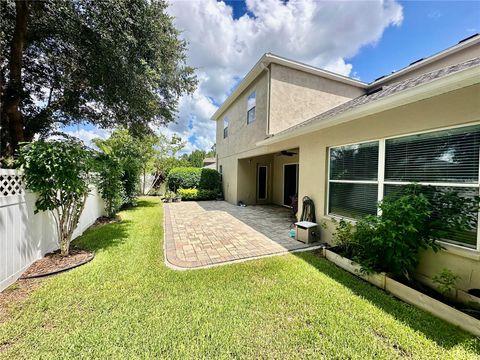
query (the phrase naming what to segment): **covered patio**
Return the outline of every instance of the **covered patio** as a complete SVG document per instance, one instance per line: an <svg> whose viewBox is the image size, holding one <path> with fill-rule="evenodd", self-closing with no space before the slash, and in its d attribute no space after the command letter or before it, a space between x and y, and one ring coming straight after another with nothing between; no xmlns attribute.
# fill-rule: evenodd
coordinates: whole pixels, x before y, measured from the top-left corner
<svg viewBox="0 0 480 360"><path fill-rule="evenodd" d="M206 201L204 202L186 202L165 204L165 261L170 267L183 269L205 267L226 263L296 251L312 250L319 247L319 243L307 244L297 241L289 236L289 231L294 221L289 208L273 205L259 205L243 207L236 206L223 201Z"/></svg>

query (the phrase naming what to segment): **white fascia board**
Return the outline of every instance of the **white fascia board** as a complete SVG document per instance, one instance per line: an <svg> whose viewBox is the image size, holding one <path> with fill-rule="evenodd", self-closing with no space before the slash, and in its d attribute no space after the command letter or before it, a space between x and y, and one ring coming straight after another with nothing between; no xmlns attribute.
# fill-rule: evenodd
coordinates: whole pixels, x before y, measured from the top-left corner
<svg viewBox="0 0 480 360"><path fill-rule="evenodd" d="M276 143L319 130L347 122L407 104L412 103L472 85L480 83L480 66L470 68L448 75L440 79L412 88L373 102L364 105L360 105L348 111L324 120L313 121L309 124L291 130L279 135L271 137L256 143L257 146L263 146Z"/></svg>

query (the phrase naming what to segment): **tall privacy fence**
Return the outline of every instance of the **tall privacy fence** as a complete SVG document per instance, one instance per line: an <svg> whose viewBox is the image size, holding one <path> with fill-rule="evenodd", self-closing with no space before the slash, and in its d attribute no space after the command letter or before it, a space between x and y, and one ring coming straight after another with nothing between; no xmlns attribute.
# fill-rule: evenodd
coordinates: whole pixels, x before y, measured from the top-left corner
<svg viewBox="0 0 480 360"><path fill-rule="evenodd" d="M18 170L0 169L0 292L11 284L23 273L27 267L46 253L58 249L57 236L54 219L48 212L40 212L34 215L36 194L24 190L22 175ZM73 239L79 236L101 216L104 215L104 203L96 189L93 185L80 219L72 238Z"/></svg>

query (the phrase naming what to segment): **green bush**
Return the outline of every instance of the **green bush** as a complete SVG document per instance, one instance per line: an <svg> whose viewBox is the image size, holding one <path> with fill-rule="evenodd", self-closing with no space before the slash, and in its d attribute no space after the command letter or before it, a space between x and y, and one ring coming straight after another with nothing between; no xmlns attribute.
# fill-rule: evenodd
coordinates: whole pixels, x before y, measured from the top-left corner
<svg viewBox="0 0 480 360"><path fill-rule="evenodd" d="M189 188L191 189L181 189L177 190L177 195L181 197L183 201L208 200L212 200L216 199L218 192L214 190L199 189L193 188Z"/></svg>
<svg viewBox="0 0 480 360"><path fill-rule="evenodd" d="M197 186L201 189L212 190L219 191L221 188L221 177L220 173L216 170L214 169L204 168L200 168L201 172L199 186Z"/></svg>
<svg viewBox="0 0 480 360"><path fill-rule="evenodd" d="M123 203L124 197L124 191L122 179L123 179L123 172L121 164L119 160L110 154L98 153L96 159L97 187L105 203L105 210L108 217L114 217L117 211L119 210Z"/></svg>
<svg viewBox="0 0 480 360"><path fill-rule="evenodd" d="M169 190L175 191L181 188L185 189L192 188L198 188L200 183L201 168L184 167L180 167L171 169L167 177L167 182Z"/></svg>
<svg viewBox="0 0 480 360"><path fill-rule="evenodd" d="M333 219L333 222L336 226L335 233L333 233L332 243L337 246L344 256L349 257L353 257L353 250L355 249L355 245L354 241L356 240L354 236L355 227L352 222L344 219L337 220Z"/></svg>
<svg viewBox="0 0 480 360"><path fill-rule="evenodd" d="M383 271L401 277L410 279L414 272L418 263L418 254L420 250L430 248L436 252L442 247L435 241L447 236L453 232L467 230L471 224L478 211L478 196L472 199L463 197L452 191L439 191L431 187L413 184L405 187L399 192L386 197L379 205L381 212L381 216L368 216L360 220L357 224L354 238L353 259L361 264L363 271L370 272L375 271L379 272Z"/></svg>
<svg viewBox="0 0 480 360"><path fill-rule="evenodd" d="M221 177L217 170L212 169L188 167L180 167L171 169L167 177L168 188L173 191L180 189L193 189L195 188L215 191L217 194L221 188Z"/></svg>

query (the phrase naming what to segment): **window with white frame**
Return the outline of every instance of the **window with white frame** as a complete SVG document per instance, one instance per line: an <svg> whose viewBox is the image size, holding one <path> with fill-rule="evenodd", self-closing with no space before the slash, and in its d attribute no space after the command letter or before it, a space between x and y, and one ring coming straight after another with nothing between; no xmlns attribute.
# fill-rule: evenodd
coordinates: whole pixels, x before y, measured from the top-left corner
<svg viewBox="0 0 480 360"><path fill-rule="evenodd" d="M379 142L371 142L330 148L329 179L329 206L328 210L329 214L338 215L351 218L356 218L377 212L376 208L378 188L378 172Z"/></svg>
<svg viewBox="0 0 480 360"><path fill-rule="evenodd" d="M223 137L226 138L228 137L228 133L229 119L226 117L224 117L223 123L224 121L223 132Z"/></svg>
<svg viewBox="0 0 480 360"><path fill-rule="evenodd" d="M376 203L394 192L401 191L402 187L412 182L432 186L435 191L456 191L460 196L469 197L478 196L480 191L479 169L480 155L480 125L474 125L385 139L375 142L330 148L329 205L327 213L353 218L376 212ZM480 244L478 239L478 216L474 216L477 220L471 224L469 231L453 232L444 240L461 246L480 250ZM377 160L374 159L373 144L377 144ZM373 181L376 167L378 174Z"/></svg>
<svg viewBox="0 0 480 360"><path fill-rule="evenodd" d="M256 117L256 92L254 91L248 96L247 103L247 124L249 124L255 121Z"/></svg>

